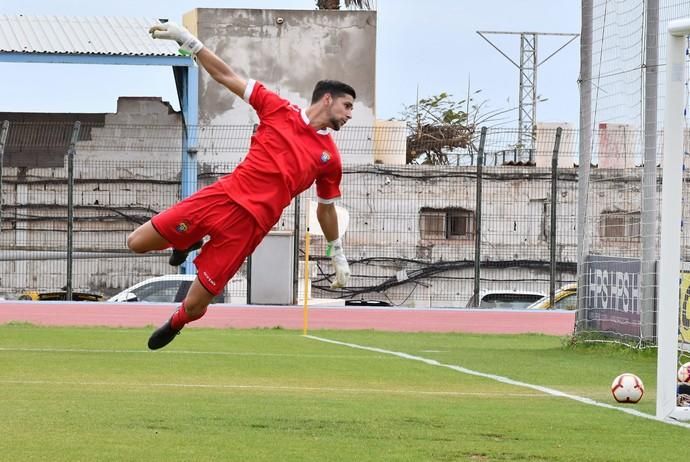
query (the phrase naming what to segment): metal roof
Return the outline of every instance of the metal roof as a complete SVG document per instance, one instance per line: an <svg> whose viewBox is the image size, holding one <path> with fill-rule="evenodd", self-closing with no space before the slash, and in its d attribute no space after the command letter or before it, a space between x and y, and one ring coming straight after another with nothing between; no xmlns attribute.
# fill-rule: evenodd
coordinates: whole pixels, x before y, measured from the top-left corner
<svg viewBox="0 0 690 462"><path fill-rule="evenodd" d="M177 44L169 40L153 40L148 33L149 27L158 21L154 19L137 17L83 17L0 15L0 52L23 53L131 56L179 56Z"/></svg>

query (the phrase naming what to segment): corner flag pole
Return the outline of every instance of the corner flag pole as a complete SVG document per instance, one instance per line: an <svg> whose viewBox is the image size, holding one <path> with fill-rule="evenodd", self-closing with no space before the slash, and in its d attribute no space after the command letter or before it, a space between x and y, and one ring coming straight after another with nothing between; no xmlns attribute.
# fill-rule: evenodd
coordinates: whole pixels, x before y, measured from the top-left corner
<svg viewBox="0 0 690 462"><path fill-rule="evenodd" d="M308 199L306 208L305 229L305 252L304 275L304 286L303 333L307 336L308 328L308 302L310 295L310 274L309 267L310 247L311 237L325 236L319 222L317 212L319 204ZM338 219L338 228L340 231L339 236L342 237L347 229L349 224L349 212L344 208L335 205L336 212Z"/></svg>

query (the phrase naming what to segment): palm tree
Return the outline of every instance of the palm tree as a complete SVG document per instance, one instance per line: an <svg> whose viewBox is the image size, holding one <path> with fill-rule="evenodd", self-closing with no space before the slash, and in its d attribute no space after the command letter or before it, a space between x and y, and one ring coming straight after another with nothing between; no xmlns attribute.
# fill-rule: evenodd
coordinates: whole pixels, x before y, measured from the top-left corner
<svg viewBox="0 0 690 462"><path fill-rule="evenodd" d="M346 8L370 10L372 6L370 0L342 0ZM341 0L317 0L316 3L317 9L328 10L339 10L341 6Z"/></svg>

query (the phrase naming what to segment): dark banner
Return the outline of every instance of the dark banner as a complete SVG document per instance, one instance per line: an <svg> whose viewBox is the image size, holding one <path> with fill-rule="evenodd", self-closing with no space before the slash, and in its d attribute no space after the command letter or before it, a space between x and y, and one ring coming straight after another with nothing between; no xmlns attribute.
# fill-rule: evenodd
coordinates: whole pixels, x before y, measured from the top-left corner
<svg viewBox="0 0 690 462"><path fill-rule="evenodd" d="M588 330L603 332L607 332L614 335L640 337L640 259L619 257L601 256L590 255L586 258L584 271L587 276L584 291L584 307L587 314Z"/></svg>

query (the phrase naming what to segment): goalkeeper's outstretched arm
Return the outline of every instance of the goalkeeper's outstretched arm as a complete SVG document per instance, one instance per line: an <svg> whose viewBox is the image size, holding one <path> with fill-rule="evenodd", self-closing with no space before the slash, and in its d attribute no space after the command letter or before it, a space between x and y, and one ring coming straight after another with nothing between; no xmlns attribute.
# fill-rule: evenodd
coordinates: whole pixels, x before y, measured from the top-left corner
<svg viewBox="0 0 690 462"><path fill-rule="evenodd" d="M196 54L197 61L209 74L213 79L226 87L241 98L243 98L247 85L246 80L240 76L226 63L210 50L205 47Z"/></svg>
<svg viewBox="0 0 690 462"><path fill-rule="evenodd" d="M327 241L332 241L338 239L339 235L338 218L335 205L331 203L328 204L319 202L316 211L317 219Z"/></svg>
<svg viewBox="0 0 690 462"><path fill-rule="evenodd" d="M148 31L154 39L164 39L176 41L180 46L180 50L181 54L194 55L197 61L209 74L213 79L226 87L241 98L243 98L247 83L245 79L241 77L226 63L210 50L204 46L202 42L192 34L188 30L181 26L171 22L166 22L153 25Z"/></svg>

